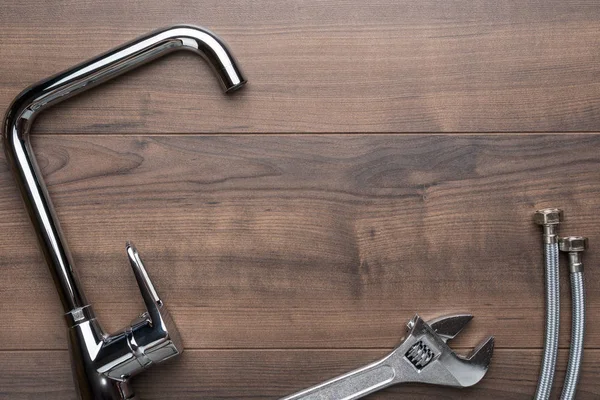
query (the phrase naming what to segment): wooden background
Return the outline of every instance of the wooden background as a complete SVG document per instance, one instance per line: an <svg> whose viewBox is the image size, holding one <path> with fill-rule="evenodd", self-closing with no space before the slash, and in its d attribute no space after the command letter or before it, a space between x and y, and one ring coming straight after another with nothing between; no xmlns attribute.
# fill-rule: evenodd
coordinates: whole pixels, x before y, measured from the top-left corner
<svg viewBox="0 0 600 400"><path fill-rule="evenodd" d="M32 141L85 288L105 328L116 331L143 309L124 251L125 240L135 241L159 290L180 329L187 350L182 357L137 377L134 386L143 399L275 399L383 356L401 340L404 324L416 311L427 318L450 312L471 312L477 317L453 347L465 352L488 334L496 335L497 345L491 369L480 385L464 390L414 385L396 386L369 398L456 399L462 398L529 399L534 393L540 364L544 321L541 234L530 218L535 208L562 206L567 219L560 232L590 236L591 249L585 256L589 316L582 378L577 399L600 397L599 214L600 176L600 7L596 1L332 1L86 1L33 1L1 5L0 19L0 109L5 109L23 87L155 28L181 22L204 25L219 33L230 45L250 80L246 89L225 97L204 62L189 54L174 54L119 78L44 113L36 124ZM3 157L0 161L0 399L75 399L59 302L14 183ZM562 268L562 322L556 387L561 388L569 346L570 298L567 269Z"/></svg>

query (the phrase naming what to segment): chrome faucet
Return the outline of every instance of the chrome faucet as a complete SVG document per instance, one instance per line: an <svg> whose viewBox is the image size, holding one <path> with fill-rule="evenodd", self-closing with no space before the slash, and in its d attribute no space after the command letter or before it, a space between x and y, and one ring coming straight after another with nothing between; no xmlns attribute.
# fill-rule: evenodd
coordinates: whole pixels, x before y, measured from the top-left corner
<svg viewBox="0 0 600 400"><path fill-rule="evenodd" d="M42 111L62 101L173 51L190 50L206 59L217 75L225 91L230 92L243 86L246 82L232 54L223 41L207 29L185 25L177 25L153 32L31 86L18 95L7 111L3 128L3 142L6 154L34 227L46 262L50 270L65 312L74 378L80 399L136 399L129 379L151 365L179 355L183 349L176 327L159 297L134 246L128 243L125 248L147 310L122 331L110 335L104 332L84 294L74 270L73 260L63 235L46 187L31 147L29 136L34 119Z"/></svg>

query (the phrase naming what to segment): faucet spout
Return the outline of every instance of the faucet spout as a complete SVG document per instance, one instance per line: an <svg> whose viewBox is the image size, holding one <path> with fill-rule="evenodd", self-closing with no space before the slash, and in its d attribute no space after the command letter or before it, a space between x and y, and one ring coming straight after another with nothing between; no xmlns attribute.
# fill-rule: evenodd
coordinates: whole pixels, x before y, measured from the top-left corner
<svg viewBox="0 0 600 400"><path fill-rule="evenodd" d="M73 261L31 146L29 135L36 116L44 110L60 102L169 53L179 50L191 51L203 57L214 71L225 92L231 92L243 86L246 80L230 50L218 36L204 28L186 25L177 25L155 31L30 86L18 95L9 108L4 119L2 137L8 164L12 170L37 236L43 254L52 276L65 312L69 333L73 369L80 397L84 399L129 399L134 397L128 382L129 378L148 366L179 354L183 349L175 327L149 279L138 253L133 246L128 245L127 252L148 311L120 333L107 336L96 319L76 275Z"/></svg>
<svg viewBox="0 0 600 400"><path fill-rule="evenodd" d="M211 32L203 28L184 25L179 25L155 31L31 86L18 95L9 108L5 118L3 129L3 141L8 162L11 166L37 234L41 248L56 284L65 312L86 306L87 302L78 282L73 267L73 261L63 236L44 182L31 147L28 136L35 118L40 112L60 102L171 52L178 50L186 50L191 51L205 58L214 71L226 92L232 91L243 86L246 81L235 59L223 41Z"/></svg>

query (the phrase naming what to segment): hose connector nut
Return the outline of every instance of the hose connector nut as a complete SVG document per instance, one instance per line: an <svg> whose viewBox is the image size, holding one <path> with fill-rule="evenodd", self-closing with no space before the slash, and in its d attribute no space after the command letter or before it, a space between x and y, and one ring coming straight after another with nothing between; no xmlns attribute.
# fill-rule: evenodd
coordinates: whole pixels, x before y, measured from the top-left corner
<svg viewBox="0 0 600 400"><path fill-rule="evenodd" d="M588 238L580 236L570 236L566 237L562 237L558 239L559 247L561 251L569 253L569 267L571 273L583 272L582 252L584 252L588 247Z"/></svg>
<svg viewBox="0 0 600 400"><path fill-rule="evenodd" d="M542 225L544 229L544 242L548 244L552 244L557 242L557 225L563 221L564 214L562 210L557 208L548 208L544 209L538 210L534 213L534 222L539 225Z"/></svg>
<svg viewBox="0 0 600 400"><path fill-rule="evenodd" d="M534 220L537 224L542 225L556 225L563 221L563 210L556 208L547 208L545 209L537 210L534 215Z"/></svg>

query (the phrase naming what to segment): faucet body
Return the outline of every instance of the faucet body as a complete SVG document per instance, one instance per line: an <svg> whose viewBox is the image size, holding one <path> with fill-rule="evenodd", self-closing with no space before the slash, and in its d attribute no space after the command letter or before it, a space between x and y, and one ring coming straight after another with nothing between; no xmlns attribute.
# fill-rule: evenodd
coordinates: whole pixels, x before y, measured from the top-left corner
<svg viewBox="0 0 600 400"><path fill-rule="evenodd" d="M50 270L64 310L69 333L69 344L75 381L81 399L135 399L129 379L149 366L180 354L183 348L175 326L152 284L139 255L133 245L127 244L127 253L147 310L123 330L111 335L104 332L85 296L76 274L72 257L62 232L29 140L29 133L36 116L45 109L135 68L176 50L189 50L203 57L213 69L226 92L240 88L246 82L232 54L223 41L207 29L186 25L178 25L155 31L31 86L18 95L7 111L3 126L2 138L8 162L13 172L35 230L44 258Z"/></svg>

